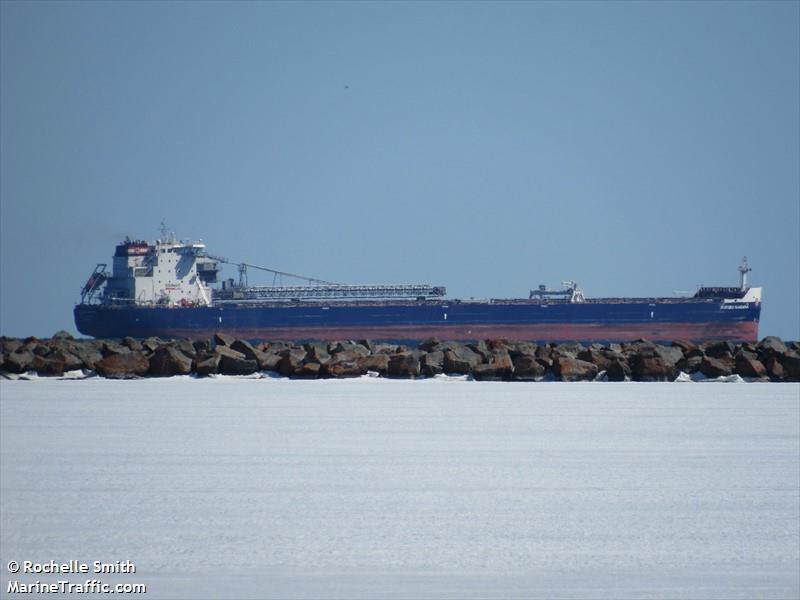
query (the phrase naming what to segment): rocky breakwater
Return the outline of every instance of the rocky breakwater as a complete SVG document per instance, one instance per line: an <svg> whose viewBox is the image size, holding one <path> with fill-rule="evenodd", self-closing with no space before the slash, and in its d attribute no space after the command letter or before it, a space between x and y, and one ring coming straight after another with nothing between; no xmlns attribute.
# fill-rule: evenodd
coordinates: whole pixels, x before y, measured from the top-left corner
<svg viewBox="0 0 800 600"><path fill-rule="evenodd" d="M673 381L683 373L698 379L738 375L747 380L786 382L800 382L800 342L785 342L775 337L767 337L757 343L710 342L699 344L677 340L667 345L642 340L620 344L583 344L579 343L541 344L495 340L466 343L430 339L415 345L375 343L368 340L301 343L275 342L254 343L219 333L205 341L124 338L120 340L77 340L64 331L48 339L20 339L0 338L0 376L9 379L24 377L31 373L41 376L62 376L66 373L89 375L95 374L108 378L165 377L177 375L246 375L269 372L296 379L316 379L358 377L370 373L385 377L410 379L431 377L442 374L468 376L480 381Z"/></svg>

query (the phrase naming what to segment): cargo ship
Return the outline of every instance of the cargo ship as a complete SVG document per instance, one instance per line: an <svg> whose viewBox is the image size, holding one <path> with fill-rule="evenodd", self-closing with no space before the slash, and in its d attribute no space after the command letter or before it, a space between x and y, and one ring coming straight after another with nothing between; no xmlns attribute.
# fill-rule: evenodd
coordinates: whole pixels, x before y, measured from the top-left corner
<svg viewBox="0 0 800 600"><path fill-rule="evenodd" d="M84 335L98 338L145 337L207 339L218 331L250 340L323 340L360 339L408 341L437 337L444 340L474 340L494 338L533 341L621 342L644 338L654 341L705 340L757 341L762 289L747 286L748 267L746 257L739 267L740 285L735 287L701 287L692 296L651 298L587 298L575 282L565 282L559 290L541 286L529 291L528 298L494 299L447 299L445 287L425 284L388 284L350 285L307 277L209 254L202 242L180 241L163 229L161 238L151 242L126 238L115 250L111 273L104 262L97 265L81 291L81 299L73 311L77 328ZM250 286L247 277L248 268L271 272L274 285ZM220 281L221 264L237 265L239 278ZM285 285L286 279L301 283Z"/></svg>

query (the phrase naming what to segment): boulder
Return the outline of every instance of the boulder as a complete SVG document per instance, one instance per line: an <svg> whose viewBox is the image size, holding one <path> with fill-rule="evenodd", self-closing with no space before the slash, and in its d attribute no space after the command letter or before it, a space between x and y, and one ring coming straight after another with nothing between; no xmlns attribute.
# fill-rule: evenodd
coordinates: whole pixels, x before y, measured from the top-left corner
<svg viewBox="0 0 800 600"><path fill-rule="evenodd" d="M172 346L162 346L153 353L149 358L149 374L156 376L164 376L185 375L190 373L192 369L192 359L188 357L176 347Z"/></svg>
<svg viewBox="0 0 800 600"><path fill-rule="evenodd" d="M278 365L278 370L280 374L286 377L293 375L304 363L306 354L305 349L296 347L281 351L282 358Z"/></svg>
<svg viewBox="0 0 800 600"><path fill-rule="evenodd" d="M444 353L441 351L435 350L437 351L430 351L423 355L421 359L421 372L427 377L432 377L436 375L444 373Z"/></svg>
<svg viewBox="0 0 800 600"><path fill-rule="evenodd" d="M258 370L258 363L254 360L245 358L243 354L230 348L226 345L220 345L215 347L214 352L220 357L219 362L219 372L228 375L246 375L254 373Z"/></svg>
<svg viewBox="0 0 800 600"><path fill-rule="evenodd" d="M766 367L758 360L756 356L749 352L741 350L735 355L735 372L742 377L757 378L761 379L767 377Z"/></svg>
<svg viewBox="0 0 800 600"><path fill-rule="evenodd" d="M710 378L723 377L731 375L733 372L732 364L730 362L717 358L707 356L703 359L699 369L702 374Z"/></svg>
<svg viewBox="0 0 800 600"><path fill-rule="evenodd" d="M631 368L628 363L624 358L624 356L620 354L618 358L609 363L605 370L608 381L613 381L618 382L625 381L632 378L632 373Z"/></svg>
<svg viewBox="0 0 800 600"><path fill-rule="evenodd" d="M414 353L410 352L403 352L390 355L388 364L387 375L393 378L413 378L419 376L420 372L420 361Z"/></svg>
<svg viewBox="0 0 800 600"><path fill-rule="evenodd" d="M280 362L283 358L280 354L269 352L258 352L256 359L260 370L265 371L278 371Z"/></svg>
<svg viewBox="0 0 800 600"><path fill-rule="evenodd" d="M513 358L513 379L519 381L537 381L544 377L546 370L544 366L538 361L534 355L530 354L519 354Z"/></svg>
<svg viewBox="0 0 800 600"><path fill-rule="evenodd" d="M757 346L760 355L764 356L777 355L784 355L787 351L787 347L780 338L773 336L767 336L760 341Z"/></svg>
<svg viewBox="0 0 800 600"><path fill-rule="evenodd" d="M476 365L473 369L473 375L476 380L485 381L496 381L509 380L513 373L514 368L512 360L508 352L498 350L494 352L488 363Z"/></svg>
<svg viewBox="0 0 800 600"><path fill-rule="evenodd" d="M23 345L21 341L16 339L2 339L0 342L0 350L4 354L9 354L18 350Z"/></svg>
<svg viewBox="0 0 800 600"><path fill-rule="evenodd" d="M322 366L316 362L305 362L295 369L291 376L292 378L303 379L315 379L319 377Z"/></svg>
<svg viewBox="0 0 800 600"><path fill-rule="evenodd" d="M437 350L441 343L436 337L432 337L425 340L418 345L419 350L429 353L433 352Z"/></svg>
<svg viewBox="0 0 800 600"><path fill-rule="evenodd" d="M306 362L313 362L322 365L326 364L332 359L327 349L327 344L321 343L310 343L303 345L307 353L305 358ZM349 353L355 356L359 355L354 351L350 351Z"/></svg>
<svg viewBox="0 0 800 600"><path fill-rule="evenodd" d="M71 371L81 369L88 366L80 358L70 351L61 347L53 349L47 357L48 358L62 362L64 371Z"/></svg>
<svg viewBox="0 0 800 600"><path fill-rule="evenodd" d="M110 340L108 340L103 342L100 350L103 357L107 357L115 355L126 354L133 351L121 344Z"/></svg>
<svg viewBox="0 0 800 600"><path fill-rule="evenodd" d="M207 353L199 356L195 360L193 370L199 375L205 376L218 373L221 355L217 353Z"/></svg>
<svg viewBox="0 0 800 600"><path fill-rule="evenodd" d="M782 381L786 379L786 374L783 366L776 355L770 355L765 359L763 363L771 379L775 381Z"/></svg>
<svg viewBox="0 0 800 600"><path fill-rule="evenodd" d="M669 346L657 345L655 349L657 356L667 365L671 368L674 369L677 364L685 358L682 348L679 346Z"/></svg>
<svg viewBox="0 0 800 600"><path fill-rule="evenodd" d="M693 350L697 350L697 345L689 341L683 340L676 340L672 342L672 346L680 348L684 355L685 354Z"/></svg>
<svg viewBox="0 0 800 600"><path fill-rule="evenodd" d="M508 353L510 348L510 343L508 339L502 338L494 338L485 340L486 347L492 352Z"/></svg>
<svg viewBox="0 0 800 600"><path fill-rule="evenodd" d="M557 344L553 349L553 353L562 356L572 358L577 358L578 355L586 349L580 342L566 342Z"/></svg>
<svg viewBox="0 0 800 600"><path fill-rule="evenodd" d="M133 337L127 336L122 339L121 344L131 350L136 351L142 351L143 347L141 342ZM151 352L154 350L150 350Z"/></svg>
<svg viewBox="0 0 800 600"><path fill-rule="evenodd" d="M347 351L353 352L360 356L367 356L371 353L370 349L362 345L352 341L339 341L337 342L333 342L328 345L328 352L331 354Z"/></svg>
<svg viewBox="0 0 800 600"><path fill-rule="evenodd" d="M735 352L735 346L732 342L726 341L717 341L709 344L705 346L705 352L706 356L714 358L732 358Z"/></svg>
<svg viewBox="0 0 800 600"><path fill-rule="evenodd" d="M793 382L800 382L800 355L792 351L788 351L785 355L779 358L779 361L783 369L786 379Z"/></svg>
<svg viewBox="0 0 800 600"><path fill-rule="evenodd" d="M655 356L651 357L643 357L638 360L631 366L632 378L637 381L644 381L648 382L657 381L672 381L676 375L674 366L666 361L660 356Z"/></svg>
<svg viewBox="0 0 800 600"><path fill-rule="evenodd" d="M558 355L554 362L554 371L562 381L566 381L570 382L592 380L598 375L598 367L591 363L565 355Z"/></svg>
<svg viewBox="0 0 800 600"><path fill-rule="evenodd" d="M103 359L103 354L94 346L87 344L79 344L71 348L70 352L76 356L82 363L85 368L92 370L94 370L97 362Z"/></svg>
<svg viewBox="0 0 800 600"><path fill-rule="evenodd" d="M32 366L35 371L40 375L49 376L60 376L64 374L65 361L55 358L34 355Z"/></svg>
<svg viewBox="0 0 800 600"><path fill-rule="evenodd" d="M614 359L612 356L607 356L604 352L604 350L599 350L595 348L588 348L578 353L577 358L586 362L589 362L596 365L599 370L606 370L610 364Z"/></svg>
<svg viewBox="0 0 800 600"><path fill-rule="evenodd" d="M101 375L108 378L126 379L140 377L146 375L150 366L147 358L142 352L128 351L127 352L118 354L110 354L95 363L95 370Z"/></svg>
<svg viewBox="0 0 800 600"><path fill-rule="evenodd" d="M220 332L216 332L213 337L214 343L217 346L224 346L231 347L236 340L234 337L227 334Z"/></svg>
<svg viewBox="0 0 800 600"><path fill-rule="evenodd" d="M33 369L34 354L29 351L17 351L6 355L5 361L3 365L3 369L10 372L20 374Z"/></svg>
<svg viewBox="0 0 800 600"><path fill-rule="evenodd" d="M212 346L209 340L196 340L192 342L196 355L207 354L212 351Z"/></svg>
<svg viewBox="0 0 800 600"><path fill-rule="evenodd" d="M538 362L547 369L551 369L553 365L553 354L551 346L537 346L535 353Z"/></svg>
<svg viewBox="0 0 800 600"><path fill-rule="evenodd" d="M482 356L465 346L459 344L453 346L444 353L444 362L443 364L444 372L448 374L471 374L473 368L482 362Z"/></svg>
<svg viewBox="0 0 800 600"><path fill-rule="evenodd" d="M353 361L346 361L330 362L324 366L320 376L335 378L347 378L358 377L366 373L367 369L362 368L358 359Z"/></svg>
<svg viewBox="0 0 800 600"><path fill-rule="evenodd" d="M174 345L180 352L191 359L195 358L197 356L197 352L193 342L187 339L175 342Z"/></svg>
<svg viewBox="0 0 800 600"><path fill-rule="evenodd" d="M376 372L381 375L385 375L388 371L389 360L389 355L380 353L367 356L361 357L355 361L359 369L363 372Z"/></svg>
<svg viewBox="0 0 800 600"><path fill-rule="evenodd" d="M508 350L509 354L513 360L519 356L528 355L535 358L535 356L537 349L537 345L530 342L522 342L518 341L509 343Z"/></svg>
<svg viewBox="0 0 800 600"><path fill-rule="evenodd" d="M143 350L149 353L155 352L156 349L165 343L157 337L149 337L142 341L141 344Z"/></svg>
<svg viewBox="0 0 800 600"><path fill-rule="evenodd" d="M236 339L229 344L223 344L231 349L240 353L247 359L252 360L257 360L258 352L259 352L249 341L238 339Z"/></svg>
<svg viewBox="0 0 800 600"><path fill-rule="evenodd" d="M676 364L676 371L692 374L699 371L704 358L702 354L698 356L696 355L684 358Z"/></svg>
<svg viewBox="0 0 800 600"><path fill-rule="evenodd" d="M51 339L55 339L56 340L60 339L65 340L74 340L74 337L68 332L64 330L60 330L53 334L53 335Z"/></svg>
<svg viewBox="0 0 800 600"><path fill-rule="evenodd" d="M37 343L28 345L29 349L33 352L34 355L42 356L46 356L50 351L50 347L43 343Z"/></svg>

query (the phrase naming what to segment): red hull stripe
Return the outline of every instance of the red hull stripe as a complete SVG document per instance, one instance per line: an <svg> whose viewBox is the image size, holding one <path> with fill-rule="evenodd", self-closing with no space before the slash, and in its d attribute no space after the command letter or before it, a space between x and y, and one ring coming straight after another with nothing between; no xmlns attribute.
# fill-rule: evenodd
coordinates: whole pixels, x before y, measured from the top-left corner
<svg viewBox="0 0 800 600"><path fill-rule="evenodd" d="M392 340L422 340L434 336L442 340L459 340L463 341L496 338L512 340L535 340L552 342L578 340L619 341L630 341L642 338L659 341L680 340L706 341L719 340L757 341L758 323L753 320L733 323L638 323L614 325L560 324L440 326L415 326L288 328L220 329L220 331L245 339L282 340L332 340L355 339ZM176 337L207 339L214 334L216 330L176 329L163 333Z"/></svg>

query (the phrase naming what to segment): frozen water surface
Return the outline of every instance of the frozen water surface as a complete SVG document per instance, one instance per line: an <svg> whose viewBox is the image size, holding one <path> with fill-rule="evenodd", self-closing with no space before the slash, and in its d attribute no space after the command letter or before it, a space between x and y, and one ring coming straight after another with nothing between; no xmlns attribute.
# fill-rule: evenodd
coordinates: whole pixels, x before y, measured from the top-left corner
<svg viewBox="0 0 800 600"><path fill-rule="evenodd" d="M797 598L800 594L800 386L793 384L515 384L436 380L410 382L379 380L310 381L173 378L164 380L0 382L2 428L0 474L2 594L6 593L8 560L133 560L139 572L123 581L147 583L147 598L209 597L424 598L504 597L557 598ZM48 583L64 576L34 576Z"/></svg>

